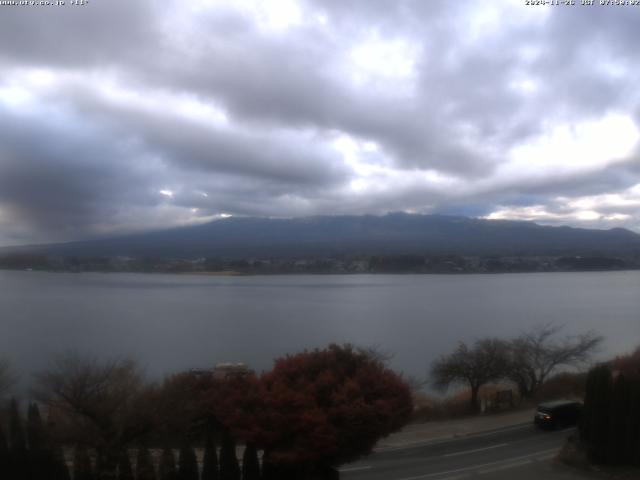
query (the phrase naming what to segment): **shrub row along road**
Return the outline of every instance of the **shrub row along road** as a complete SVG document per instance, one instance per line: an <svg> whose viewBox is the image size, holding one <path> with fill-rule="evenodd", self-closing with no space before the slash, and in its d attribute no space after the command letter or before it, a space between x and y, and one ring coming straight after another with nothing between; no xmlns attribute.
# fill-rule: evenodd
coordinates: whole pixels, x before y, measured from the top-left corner
<svg viewBox="0 0 640 480"><path fill-rule="evenodd" d="M451 480L472 477L484 477L490 479L513 479L524 480L544 478L580 479L585 478L581 474L556 464L552 461L572 429L552 432L538 430L530 424L525 424L501 429L449 441L390 449L379 451L362 460L341 468L341 477L345 480Z"/></svg>

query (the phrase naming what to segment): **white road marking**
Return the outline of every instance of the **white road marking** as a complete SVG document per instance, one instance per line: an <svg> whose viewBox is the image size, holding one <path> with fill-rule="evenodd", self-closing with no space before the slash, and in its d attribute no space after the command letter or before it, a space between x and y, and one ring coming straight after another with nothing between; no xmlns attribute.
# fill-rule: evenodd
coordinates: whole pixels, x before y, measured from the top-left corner
<svg viewBox="0 0 640 480"><path fill-rule="evenodd" d="M480 432L465 434L459 434L434 438L425 440L411 441L399 445L389 446L383 446L375 448L374 451L378 453L391 452L408 449L418 448L424 446L435 445L452 442L459 440L471 438L476 438L495 435L514 430L531 429L533 424L527 423L508 427L500 428L495 430L491 430L486 432Z"/></svg>
<svg viewBox="0 0 640 480"><path fill-rule="evenodd" d="M492 446L475 449L457 452L443 455L443 457L452 457L469 454L492 449L504 447L508 445L508 443L504 443L502 444L492 445Z"/></svg>
<svg viewBox="0 0 640 480"><path fill-rule="evenodd" d="M475 465L453 470L432 473L409 477L404 477L396 480L419 480L451 474L473 471L487 467L502 465L516 462L520 460L528 459L529 461L534 457L546 455L552 452L557 452L558 448L554 448L533 453L504 460L491 462L483 464Z"/></svg>
<svg viewBox="0 0 640 480"><path fill-rule="evenodd" d="M555 456L557 452L553 451L555 452L544 455L539 456L534 458L521 460L519 461L509 463L504 465L482 470L477 471L478 474L481 475L509 469L519 467L517 466L522 466L536 462L540 462L545 461L551 459Z"/></svg>
<svg viewBox="0 0 640 480"><path fill-rule="evenodd" d="M552 453L538 457L537 457L533 460L541 462L552 459L552 458L556 457L557 453L557 451L553 452L555 453Z"/></svg>
<svg viewBox="0 0 640 480"><path fill-rule="evenodd" d="M341 472L353 472L357 471L368 470L372 468L372 466L368 465L364 465L366 466L347 467L338 469L340 473Z"/></svg>
<svg viewBox="0 0 640 480"><path fill-rule="evenodd" d="M467 437L474 437L472 438L478 437L494 435L513 430L532 429L532 423L526 423L508 427L503 427L498 429L492 430L485 432L472 433L467 435Z"/></svg>
<svg viewBox="0 0 640 480"><path fill-rule="evenodd" d="M532 463L532 459L526 459L522 460L486 469L478 470L477 474L481 475L509 469L517 467L526 465Z"/></svg>

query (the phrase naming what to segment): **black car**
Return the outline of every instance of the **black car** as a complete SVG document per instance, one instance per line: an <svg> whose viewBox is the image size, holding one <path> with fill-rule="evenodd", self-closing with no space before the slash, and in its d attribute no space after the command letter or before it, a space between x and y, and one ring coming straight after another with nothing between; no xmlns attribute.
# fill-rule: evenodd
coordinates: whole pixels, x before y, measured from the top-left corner
<svg viewBox="0 0 640 480"><path fill-rule="evenodd" d="M580 419L582 408L582 403L577 401L563 400L558 400L539 404L534 419L534 423L540 427L548 429L562 428L577 425Z"/></svg>

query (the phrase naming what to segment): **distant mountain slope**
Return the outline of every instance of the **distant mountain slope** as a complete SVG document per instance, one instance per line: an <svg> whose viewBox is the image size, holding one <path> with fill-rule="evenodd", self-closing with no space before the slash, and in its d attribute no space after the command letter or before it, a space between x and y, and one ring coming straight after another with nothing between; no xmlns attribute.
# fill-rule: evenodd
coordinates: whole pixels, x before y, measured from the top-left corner
<svg viewBox="0 0 640 480"><path fill-rule="evenodd" d="M531 222L499 221L440 215L414 215L398 213L382 216L326 216L286 219L248 218L231 218L214 221L206 224L108 239L29 247L28 251L65 256L109 256L193 258L217 256L240 257L270 257L397 254L538 255L623 254L640 253L640 235L624 229L603 230L542 226Z"/></svg>

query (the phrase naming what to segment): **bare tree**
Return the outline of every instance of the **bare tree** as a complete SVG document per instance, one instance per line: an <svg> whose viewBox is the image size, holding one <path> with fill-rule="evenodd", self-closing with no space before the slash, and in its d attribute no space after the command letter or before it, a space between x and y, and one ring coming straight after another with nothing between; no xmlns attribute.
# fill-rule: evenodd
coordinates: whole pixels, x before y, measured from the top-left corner
<svg viewBox="0 0 640 480"><path fill-rule="evenodd" d="M454 384L467 384L471 392L470 405L472 410L478 410L478 395L480 387L490 382L500 380L506 373L505 368L508 358L508 348L506 343L500 339L489 338L476 341L471 348L461 341L453 353L443 356L432 364L431 371L431 377L434 385L438 388L443 390Z"/></svg>
<svg viewBox="0 0 640 480"><path fill-rule="evenodd" d="M508 369L507 377L516 384L522 398L532 398L539 388L554 370L561 366L576 366L587 363L604 338L592 332L574 336L566 336L560 339L556 338L563 327L552 323L548 323L533 329L510 341Z"/></svg>
<svg viewBox="0 0 640 480"><path fill-rule="evenodd" d="M64 426L64 430L68 441L93 447L97 450L104 471L99 473L106 479L114 475L118 453L130 443L148 431L150 427L149 405L145 405L146 388L138 368L133 361L124 359L102 361L75 353L66 353L55 358L50 368L37 375L34 396L50 407L56 422Z"/></svg>
<svg viewBox="0 0 640 480"><path fill-rule="evenodd" d="M15 382L15 378L12 372L10 364L8 360L0 358L0 398L12 387Z"/></svg>
<svg viewBox="0 0 640 480"><path fill-rule="evenodd" d="M362 354L374 360L379 362L384 365L388 365L391 360L395 357L395 353L389 350L385 349L379 344L375 344L366 346L361 346L357 347L357 351Z"/></svg>

